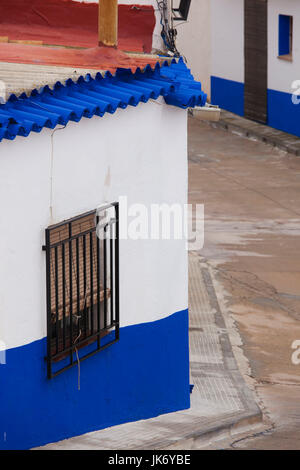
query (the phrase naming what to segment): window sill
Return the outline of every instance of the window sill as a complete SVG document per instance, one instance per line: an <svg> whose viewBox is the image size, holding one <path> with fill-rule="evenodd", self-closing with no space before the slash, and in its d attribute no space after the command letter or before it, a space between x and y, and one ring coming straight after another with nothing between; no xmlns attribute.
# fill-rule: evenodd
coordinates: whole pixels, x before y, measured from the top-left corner
<svg viewBox="0 0 300 470"><path fill-rule="evenodd" d="M85 347L97 342L98 338L101 339L110 334L116 326L116 322L113 322L112 324L101 330L98 333L96 332L87 331L84 338L79 342L75 344L77 333L74 333L73 344L73 355L75 351L75 345L78 350L85 348ZM67 357L71 355L71 349L70 338L67 338L66 343L64 350L63 349L62 339L59 344L59 348L60 352L56 353L56 349L55 338L51 342L51 349L52 359L54 363L56 363Z"/></svg>
<svg viewBox="0 0 300 470"><path fill-rule="evenodd" d="M286 61L291 62L293 61L293 57L292 54L286 54L284 55L280 55L277 57L278 59Z"/></svg>

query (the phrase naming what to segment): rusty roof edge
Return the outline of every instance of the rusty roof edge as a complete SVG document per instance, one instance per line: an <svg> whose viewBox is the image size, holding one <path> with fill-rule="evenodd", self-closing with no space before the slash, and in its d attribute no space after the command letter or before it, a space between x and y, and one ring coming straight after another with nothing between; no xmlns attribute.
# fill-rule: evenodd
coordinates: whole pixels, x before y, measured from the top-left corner
<svg viewBox="0 0 300 470"><path fill-rule="evenodd" d="M52 65L27 64L4 62L0 62L0 101L3 105L9 99L11 95L20 96L25 93L28 97L33 90L42 90L46 85L53 89L58 82L65 84L70 78L75 81L82 77L90 76L95 77L99 72L103 77L108 70L89 68L56 66ZM156 54L151 54L126 52L129 58L139 58L148 59L157 63L166 63L171 64L173 57L163 56Z"/></svg>

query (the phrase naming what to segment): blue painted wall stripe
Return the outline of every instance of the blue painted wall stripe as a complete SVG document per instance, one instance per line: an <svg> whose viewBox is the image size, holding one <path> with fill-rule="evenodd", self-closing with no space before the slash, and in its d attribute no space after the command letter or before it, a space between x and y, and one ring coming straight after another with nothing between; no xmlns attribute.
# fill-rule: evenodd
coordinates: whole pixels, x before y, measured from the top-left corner
<svg viewBox="0 0 300 470"><path fill-rule="evenodd" d="M211 76L211 100L212 104L218 105L223 109L230 111L241 116L245 115L244 114L244 84L239 82L228 80L213 76Z"/></svg>
<svg viewBox="0 0 300 470"><path fill-rule="evenodd" d="M292 100L292 94L286 93L268 89L268 125L275 128L294 135L300 137L300 104L294 104Z"/></svg>
<svg viewBox="0 0 300 470"><path fill-rule="evenodd" d="M300 104L294 104L292 100L292 94L269 89L268 92L268 116L267 125L274 128L300 137ZM224 79L217 77L211 77L211 87L212 103L220 106L221 108L242 116L244 115L244 84L242 83Z"/></svg>
<svg viewBox="0 0 300 470"><path fill-rule="evenodd" d="M25 449L126 422L150 418L161 414L189 408L190 404L189 383L188 311L184 310L156 322L125 327L120 330L120 341L85 361L81 365L81 390L77 388L77 367L71 369L52 380L46 379L46 366L44 359L46 352L46 339L7 351L7 365L0 365L0 449Z"/></svg>

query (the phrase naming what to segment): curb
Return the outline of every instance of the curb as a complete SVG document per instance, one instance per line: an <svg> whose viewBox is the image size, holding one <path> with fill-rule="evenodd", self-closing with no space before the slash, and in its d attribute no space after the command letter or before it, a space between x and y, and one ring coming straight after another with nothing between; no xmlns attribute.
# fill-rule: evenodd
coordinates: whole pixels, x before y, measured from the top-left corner
<svg viewBox="0 0 300 470"><path fill-rule="evenodd" d="M266 125L255 122L239 116L224 110L221 110L220 120L216 122L212 122L208 121L209 125L215 128L219 128L231 132L237 132L243 136L249 138L253 138L296 156L300 156L300 139L296 136L270 127ZM200 114L199 116L194 112L189 113L195 118L202 121Z"/></svg>
<svg viewBox="0 0 300 470"><path fill-rule="evenodd" d="M266 425L263 423L262 414L259 410L258 412L253 411L248 413L244 412L221 420L221 422L217 422L213 425L209 426L205 429L184 437L171 445L158 447L159 450L194 450L206 448L219 441L230 440L235 440L236 438L247 437L252 434L266 430Z"/></svg>

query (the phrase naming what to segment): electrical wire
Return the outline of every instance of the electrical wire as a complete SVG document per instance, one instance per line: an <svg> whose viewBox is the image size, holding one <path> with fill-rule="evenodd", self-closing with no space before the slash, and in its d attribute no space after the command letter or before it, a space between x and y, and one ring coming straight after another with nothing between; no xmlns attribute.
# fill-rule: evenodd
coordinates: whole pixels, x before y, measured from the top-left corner
<svg viewBox="0 0 300 470"><path fill-rule="evenodd" d="M176 57L180 57L180 54L177 48L176 43L176 38L177 32L174 27L173 16L171 13L171 18L169 22L168 13L168 0L156 0L159 13L161 17L160 24L161 22L162 30L161 35L166 48ZM173 0L172 1L172 5L171 10L173 13Z"/></svg>
<svg viewBox="0 0 300 470"><path fill-rule="evenodd" d="M62 125L64 126L54 129L51 135L51 147L50 168L50 220L52 223L53 219L53 179L54 159L54 134L58 131L62 130L66 128L66 125ZM47 109L36 103L35 103L37 106L43 109Z"/></svg>

